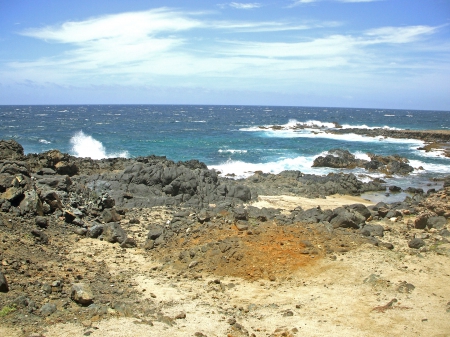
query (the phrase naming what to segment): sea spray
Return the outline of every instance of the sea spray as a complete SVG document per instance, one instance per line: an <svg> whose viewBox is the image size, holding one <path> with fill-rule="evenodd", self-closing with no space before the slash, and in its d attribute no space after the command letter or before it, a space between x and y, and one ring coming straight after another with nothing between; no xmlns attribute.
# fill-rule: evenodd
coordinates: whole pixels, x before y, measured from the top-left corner
<svg viewBox="0 0 450 337"><path fill-rule="evenodd" d="M74 156L79 157L89 157L93 159L100 159L117 157L121 157L125 158L128 157L128 152L116 153L107 154L106 150L101 142L95 139L91 136L83 134L83 131L78 131L70 140L72 147L72 152Z"/></svg>

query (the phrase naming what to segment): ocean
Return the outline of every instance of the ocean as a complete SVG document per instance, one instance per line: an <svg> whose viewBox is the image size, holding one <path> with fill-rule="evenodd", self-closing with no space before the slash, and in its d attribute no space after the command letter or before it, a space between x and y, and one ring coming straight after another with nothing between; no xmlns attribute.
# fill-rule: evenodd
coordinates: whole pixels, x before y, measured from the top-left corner
<svg viewBox="0 0 450 337"><path fill-rule="evenodd" d="M255 171L278 173L284 170L298 170L304 173L324 175L333 172L353 172L363 179L370 179L361 168L353 171L311 167L315 158L334 148L346 149L360 158L367 158L366 152L382 155L397 154L408 158L413 167L424 167L407 177L394 177L388 182L404 188L430 186L429 179L450 175L450 159L435 153L427 153L416 149L424 144L421 140L368 137L353 134L335 135L324 133L313 133L311 129L293 130L287 128L299 122L311 125L320 125L326 128L338 123L344 128L382 128L419 130L424 129L437 129L448 130L450 126L450 111L429 111L309 107L181 105L35 105L31 106L0 106L0 139L14 139L24 147L25 153L37 153L54 149L80 157L90 157L96 159L111 157L132 157L152 155L164 156L173 161L197 159L224 174L235 174L235 178L248 177ZM263 129L259 126L281 125L286 130Z"/></svg>

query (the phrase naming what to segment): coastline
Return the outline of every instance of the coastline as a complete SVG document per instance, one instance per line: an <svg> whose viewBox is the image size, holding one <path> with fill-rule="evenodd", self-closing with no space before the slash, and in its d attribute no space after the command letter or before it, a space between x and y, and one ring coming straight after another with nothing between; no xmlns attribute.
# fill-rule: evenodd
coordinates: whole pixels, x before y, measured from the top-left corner
<svg viewBox="0 0 450 337"><path fill-rule="evenodd" d="M425 192L417 190L403 202L374 204L359 198L361 193L386 189L379 182L360 182L353 174L336 173L321 177L294 171L285 171L277 175L258 172L248 179L233 180L220 177L202 163L194 160L176 163L159 156L96 160L74 157L55 151L24 156L20 144L2 141L0 236L0 271L7 282L7 291L0 294L0 310L5 310L1 319L0 332L10 336L131 336L148 333L178 336L296 336L300 334L346 336L439 334L447 330L448 302L445 291L450 271L447 261L449 257L450 179L445 180L443 190Z"/></svg>

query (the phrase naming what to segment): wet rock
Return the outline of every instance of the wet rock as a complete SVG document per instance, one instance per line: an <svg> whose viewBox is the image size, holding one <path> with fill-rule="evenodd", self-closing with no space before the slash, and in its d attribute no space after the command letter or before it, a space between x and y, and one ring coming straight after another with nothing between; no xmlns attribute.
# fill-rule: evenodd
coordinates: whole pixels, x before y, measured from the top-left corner
<svg viewBox="0 0 450 337"><path fill-rule="evenodd" d="M341 168L346 168L351 169L362 166L366 161L358 159L352 154L348 150L338 149L333 149L327 152L329 153L325 157L321 156L317 157L314 161L312 167L320 167Z"/></svg>
<svg viewBox="0 0 450 337"><path fill-rule="evenodd" d="M87 284L81 283L76 283L72 285L71 292L71 299L77 303L83 305L89 305L93 302L94 298L92 292L90 288Z"/></svg>
<svg viewBox="0 0 450 337"><path fill-rule="evenodd" d="M2 272L0 270L0 292L1 292L5 293L9 291L9 287L6 278Z"/></svg>
<svg viewBox="0 0 450 337"><path fill-rule="evenodd" d="M426 245L425 241L419 238L415 238L411 240L408 243L409 248L418 249Z"/></svg>

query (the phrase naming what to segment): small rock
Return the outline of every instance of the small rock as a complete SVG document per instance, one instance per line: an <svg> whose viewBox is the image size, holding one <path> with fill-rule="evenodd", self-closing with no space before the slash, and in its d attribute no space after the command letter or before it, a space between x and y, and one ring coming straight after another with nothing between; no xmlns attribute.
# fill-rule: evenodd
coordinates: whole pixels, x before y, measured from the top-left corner
<svg viewBox="0 0 450 337"><path fill-rule="evenodd" d="M36 237L39 241L45 244L47 244L49 239L48 238L47 234L44 233L44 232L34 229L31 232L32 235Z"/></svg>
<svg viewBox="0 0 450 337"><path fill-rule="evenodd" d="M184 312L182 312L178 314L175 316L175 319L185 319L186 317L186 313Z"/></svg>
<svg viewBox="0 0 450 337"><path fill-rule="evenodd" d="M392 243L385 242L381 243L378 245L386 248L390 250L394 249L394 245Z"/></svg>
<svg viewBox="0 0 450 337"><path fill-rule="evenodd" d="M137 246L137 244L134 238L127 237L121 244L120 246L123 248L133 248Z"/></svg>
<svg viewBox="0 0 450 337"><path fill-rule="evenodd" d="M93 297L92 292L89 286L83 283L77 283L72 285L71 294L71 299L80 304L84 305L88 305L92 303L93 301Z"/></svg>
<svg viewBox="0 0 450 337"><path fill-rule="evenodd" d="M232 318L228 319L227 322L231 325L237 324L236 323L236 319Z"/></svg>
<svg viewBox="0 0 450 337"><path fill-rule="evenodd" d="M424 246L425 246L425 241L421 239L417 238L415 238L408 242L408 244L409 248L418 249Z"/></svg>
<svg viewBox="0 0 450 337"><path fill-rule="evenodd" d="M35 219L35 223L38 227L43 228L47 228L48 226L48 221L47 217L41 216L37 216Z"/></svg>
<svg viewBox="0 0 450 337"><path fill-rule="evenodd" d="M45 317L49 316L55 312L56 312L57 309L55 304L51 303L47 303L43 305L40 310L40 314Z"/></svg>
<svg viewBox="0 0 450 337"><path fill-rule="evenodd" d="M188 268L193 268L198 265L199 262L197 261L193 261L189 263Z"/></svg>
<svg viewBox="0 0 450 337"><path fill-rule="evenodd" d="M6 279L3 273L0 270L0 292L4 292L5 293L9 291L9 287Z"/></svg>

